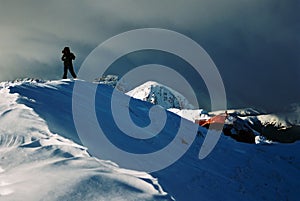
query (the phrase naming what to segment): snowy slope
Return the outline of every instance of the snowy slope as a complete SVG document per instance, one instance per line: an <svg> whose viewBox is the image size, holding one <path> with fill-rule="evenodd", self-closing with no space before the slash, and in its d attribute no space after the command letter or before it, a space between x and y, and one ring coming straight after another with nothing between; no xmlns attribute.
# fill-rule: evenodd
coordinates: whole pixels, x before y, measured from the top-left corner
<svg viewBox="0 0 300 201"><path fill-rule="evenodd" d="M115 157L105 153L102 158L97 159L90 157L77 136L72 117L72 92L74 81L57 81L44 83L26 82L15 84L8 83L1 89L0 124L1 131L0 193L0 200L43 200L168 200L171 196L180 201L217 200L299 200L300 171L300 143L287 144L257 145L239 143L223 135L212 153L205 159L199 161L198 154L206 133L206 129L198 128L202 135L198 136L184 155L172 165L162 170L150 174L118 168L116 164L108 161ZM159 135L149 140L133 140L117 129L115 123L111 117L110 99L113 90L110 86L98 85L96 96L97 103L95 109L101 120L114 144L134 153L153 152L167 146L176 133L180 118L171 112L167 112L167 120L166 125ZM133 98L129 112L136 123L145 127L149 122L148 111L153 105ZM187 130L196 125L186 120ZM87 87L93 84L82 81L76 81ZM119 94L120 100L127 96ZM148 161L149 165L157 161ZM104 146L100 141L98 146ZM162 188L169 194L163 193Z"/></svg>
<svg viewBox="0 0 300 201"><path fill-rule="evenodd" d="M171 112L172 112L180 116L181 117L186 119L192 122L195 122L195 120L204 119L208 119L210 118L206 111L202 109L183 109L171 108L167 110Z"/></svg>
<svg viewBox="0 0 300 201"><path fill-rule="evenodd" d="M80 201L85 200L169 200L171 199L162 189L155 178L146 173L123 169L112 162L90 157L85 147L73 142L71 136L75 136L75 133L69 135L70 140L57 134L52 133L49 129L46 121L39 116L33 109L17 102L21 97L17 94L10 94L8 88L13 86L28 89L33 87L30 93L39 93L40 90L45 89L52 91L58 94L65 91L58 91L57 86L70 85L66 82L37 83L31 82L25 82L23 83L2 83L0 89L0 196L0 201L6 201L31 200L29 201L47 200L51 201L58 200ZM37 104L36 100L23 97L28 103ZM55 113L58 119L64 112L62 109L61 113ZM50 100L52 96L47 96Z"/></svg>
<svg viewBox="0 0 300 201"><path fill-rule="evenodd" d="M126 94L130 96L141 100L151 102L149 103L160 105L166 109L172 108L183 109L194 109L194 106L190 104L188 100L182 95L178 92L168 87L153 81L149 81L145 83L126 93Z"/></svg>

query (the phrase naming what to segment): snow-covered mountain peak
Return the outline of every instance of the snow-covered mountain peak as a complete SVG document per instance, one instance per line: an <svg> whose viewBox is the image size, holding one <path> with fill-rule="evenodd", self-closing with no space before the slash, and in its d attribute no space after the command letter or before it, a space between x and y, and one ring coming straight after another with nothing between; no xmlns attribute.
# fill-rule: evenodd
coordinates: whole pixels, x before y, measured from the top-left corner
<svg viewBox="0 0 300 201"><path fill-rule="evenodd" d="M141 100L150 102L154 104L160 105L166 109L172 108L183 109L194 109L195 107L191 104L189 102L183 95L173 89L162 84L158 83L154 81L149 81L145 83L126 93L126 94L130 96Z"/></svg>

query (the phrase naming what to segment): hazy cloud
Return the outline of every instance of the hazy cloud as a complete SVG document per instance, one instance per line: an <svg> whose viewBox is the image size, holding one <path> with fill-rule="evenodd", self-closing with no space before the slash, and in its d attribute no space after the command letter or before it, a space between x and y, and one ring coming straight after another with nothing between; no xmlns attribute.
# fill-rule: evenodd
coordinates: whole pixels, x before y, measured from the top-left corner
<svg viewBox="0 0 300 201"><path fill-rule="evenodd" d="M94 48L107 39L122 32L137 28L156 27L170 29L187 35L204 47L216 63L223 77L229 100L234 107L247 106L254 106L260 108L275 109L292 102L300 102L299 92L300 64L300 36L300 2L295 0L288 1L272 0L229 0L225 1L219 0L151 0L113 0L109 1L99 0L61 0L46 1L34 0L21 1L11 0L2 0L0 10L0 80L9 80L21 77L38 77L46 79L60 79L62 71L60 58L61 50L65 45L70 45L77 56L75 68L79 67L84 59Z"/></svg>

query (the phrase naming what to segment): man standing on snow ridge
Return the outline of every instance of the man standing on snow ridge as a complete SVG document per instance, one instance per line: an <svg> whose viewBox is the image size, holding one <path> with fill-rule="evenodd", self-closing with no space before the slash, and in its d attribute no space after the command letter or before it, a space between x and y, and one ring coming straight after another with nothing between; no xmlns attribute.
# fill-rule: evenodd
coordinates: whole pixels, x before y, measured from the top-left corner
<svg viewBox="0 0 300 201"><path fill-rule="evenodd" d="M77 78L77 77L74 71L72 60L75 60L75 56L71 51L70 53L70 49L69 47L65 47L62 52L63 54L62 58L61 58L64 63L64 70L63 79L66 79L67 78L67 74L68 70L69 70L71 74L74 77L72 78Z"/></svg>

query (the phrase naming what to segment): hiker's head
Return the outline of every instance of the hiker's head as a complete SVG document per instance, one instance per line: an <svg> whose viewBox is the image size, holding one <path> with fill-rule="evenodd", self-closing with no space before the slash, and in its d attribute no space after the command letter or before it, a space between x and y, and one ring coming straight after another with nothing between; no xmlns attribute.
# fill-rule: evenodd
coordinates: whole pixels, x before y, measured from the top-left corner
<svg viewBox="0 0 300 201"><path fill-rule="evenodd" d="M70 48L69 47L65 47L62 51L63 55L64 54L70 53Z"/></svg>

